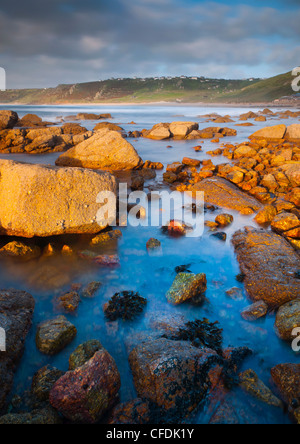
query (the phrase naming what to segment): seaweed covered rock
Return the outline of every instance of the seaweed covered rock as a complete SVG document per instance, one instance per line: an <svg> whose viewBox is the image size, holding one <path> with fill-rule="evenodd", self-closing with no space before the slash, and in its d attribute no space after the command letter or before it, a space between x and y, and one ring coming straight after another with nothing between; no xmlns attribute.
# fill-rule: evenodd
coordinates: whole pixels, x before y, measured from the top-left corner
<svg viewBox="0 0 300 444"><path fill-rule="evenodd" d="M205 348L199 349L184 341L175 341L163 338L150 341L144 342L137 346L130 354L129 359L134 379L135 386L139 396L143 399L150 401L167 411L170 411L182 417L186 416L194 410L205 396L208 388L208 374L211 369L222 362L222 360L215 351Z"/></svg>
<svg viewBox="0 0 300 444"><path fill-rule="evenodd" d="M194 298L202 294L204 299L204 294L207 288L207 284L206 275L202 273L197 275L190 273L178 273L170 289L166 295L168 302L172 304L177 305Z"/></svg>
<svg viewBox="0 0 300 444"><path fill-rule="evenodd" d="M50 366L45 366L35 373L32 382L31 391L32 395L40 401L46 401L49 399L49 395L52 388L57 381L65 373L55 368L51 368Z"/></svg>
<svg viewBox="0 0 300 444"><path fill-rule="evenodd" d="M60 316L55 319L43 322L38 327L36 335L36 343L37 347L41 353L48 355L53 355L57 354L73 341L77 333L75 326L68 321L64 316Z"/></svg>
<svg viewBox="0 0 300 444"><path fill-rule="evenodd" d="M214 350L219 354L223 353L222 352L223 330L219 326L219 322L211 323L210 324L209 320L204 318L203 320L196 320L185 324L184 327L180 327L174 334L170 335L165 335L166 338L178 341L187 341L191 342L193 346L198 347L206 347L210 349Z"/></svg>
<svg viewBox="0 0 300 444"><path fill-rule="evenodd" d="M147 304L147 300L139 295L139 293L125 291L120 293L116 293L106 305L105 303L104 310L105 315L109 320L114 321L118 319L129 320L133 320L142 313L145 308Z"/></svg>
<svg viewBox="0 0 300 444"><path fill-rule="evenodd" d="M92 358L82 366L73 371L69 371L57 381L50 393L50 404L68 419L74 422L85 423L96 423L102 418L105 413L113 407L116 402L121 383L120 379L120 375L114 360L105 349L96 352Z"/></svg>
<svg viewBox="0 0 300 444"><path fill-rule="evenodd" d="M69 362L69 370L72 371L82 366L94 356L96 352L97 352L103 349L102 344L97 340L90 340L78 346L76 350L70 355Z"/></svg>

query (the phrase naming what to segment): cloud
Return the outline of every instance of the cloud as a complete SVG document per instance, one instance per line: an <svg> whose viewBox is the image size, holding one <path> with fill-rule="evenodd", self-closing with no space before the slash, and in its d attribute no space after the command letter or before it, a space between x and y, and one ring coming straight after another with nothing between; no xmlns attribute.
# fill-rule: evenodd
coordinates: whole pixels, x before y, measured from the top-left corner
<svg viewBox="0 0 300 444"><path fill-rule="evenodd" d="M299 45L300 29L300 10L291 6L297 2L290 0L290 8L284 7L288 2L274 1L271 8L264 1L240 2L177 0L100 0L54 0L43 2L14 0L0 6L0 65L7 69L9 87L41 87L54 86L59 83L73 83L111 77L188 74L212 75L219 77L251 76L260 72L261 77L289 70L300 63Z"/></svg>

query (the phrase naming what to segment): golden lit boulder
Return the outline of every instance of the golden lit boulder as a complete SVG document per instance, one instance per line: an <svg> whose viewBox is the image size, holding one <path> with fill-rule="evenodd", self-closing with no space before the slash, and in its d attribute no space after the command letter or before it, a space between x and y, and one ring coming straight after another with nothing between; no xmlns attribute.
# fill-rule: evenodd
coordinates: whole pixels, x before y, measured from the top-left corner
<svg viewBox="0 0 300 444"><path fill-rule="evenodd" d="M94 169L110 170L114 171L125 170L132 170L143 165L143 161L137 153L135 149L119 132L103 129L95 133L95 135L77 145L61 155L56 161L56 165L60 166L79 167Z"/></svg>
<svg viewBox="0 0 300 444"><path fill-rule="evenodd" d="M300 124L292 124L294 125L290 125L287 129L286 135L286 139L291 140L300 140Z"/></svg>
<svg viewBox="0 0 300 444"><path fill-rule="evenodd" d="M1 111L0 112L0 130L8 129L12 129L17 124L18 120L18 116L16 112L5 110Z"/></svg>
<svg viewBox="0 0 300 444"><path fill-rule="evenodd" d="M189 135L192 131L197 131L199 128L199 124L194 122L172 122L170 126L170 131L172 134L174 138L184 138Z"/></svg>
<svg viewBox="0 0 300 444"><path fill-rule="evenodd" d="M28 164L5 160L0 160L0 234L20 236L28 238L36 236L44 237L54 235L81 233L97 233L110 224L111 220L97 220L97 213L102 206L96 201L98 194L102 191L110 191L116 194L116 180L110 173L93 171L77 168L61 168L49 166Z"/></svg>
<svg viewBox="0 0 300 444"><path fill-rule="evenodd" d="M250 139L256 138L259 139L264 139L271 140L269 139L276 140L282 139L285 137L286 131L286 126L283 124L282 124L270 127L266 127L256 132L250 136Z"/></svg>

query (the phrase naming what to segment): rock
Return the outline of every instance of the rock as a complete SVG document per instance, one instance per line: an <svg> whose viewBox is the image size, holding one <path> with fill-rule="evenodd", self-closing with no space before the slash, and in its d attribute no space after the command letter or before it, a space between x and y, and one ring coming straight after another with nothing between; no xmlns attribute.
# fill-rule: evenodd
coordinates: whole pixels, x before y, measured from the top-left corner
<svg viewBox="0 0 300 444"><path fill-rule="evenodd" d="M76 117L77 120L95 120L108 119L112 119L112 118L111 114L107 113L105 114L101 114L85 113L78 113Z"/></svg>
<svg viewBox="0 0 300 444"><path fill-rule="evenodd" d="M164 169L164 165L162 163L158 162L152 162L148 160L146 160L143 166L143 168L148 169L160 170Z"/></svg>
<svg viewBox="0 0 300 444"><path fill-rule="evenodd" d="M138 398L130 402L120 404L115 407L112 412L108 423L111 425L113 424L132 425L148 424L151 420L151 411L149 402L143 400Z"/></svg>
<svg viewBox="0 0 300 444"><path fill-rule="evenodd" d="M138 176L133 176L131 180L131 190L134 191L142 191L144 188L145 181L142 176L136 175Z"/></svg>
<svg viewBox="0 0 300 444"><path fill-rule="evenodd" d="M288 164L280 166L279 171L283 173L285 175L292 186L292 187L296 187L300 186L300 163L299 161L296 163Z"/></svg>
<svg viewBox="0 0 300 444"><path fill-rule="evenodd" d="M49 355L56 355L72 342L75 337L77 333L75 326L68 321L64 316L60 316L52 320L41 323L38 327L36 335L36 344L39 351L44 354Z"/></svg>
<svg viewBox="0 0 300 444"><path fill-rule="evenodd" d="M214 233L209 237L212 237L224 242L226 242L227 238L227 234L224 232L217 232L219 233Z"/></svg>
<svg viewBox="0 0 300 444"><path fill-rule="evenodd" d="M283 408L283 404L271 391L258 377L254 371L250 369L250 370L245 371L239 375L240 379L240 384L243 389L252 396L256 398L266 404L272 406L276 407Z"/></svg>
<svg viewBox="0 0 300 444"><path fill-rule="evenodd" d="M100 130L107 129L111 131L115 131L120 132L124 131L123 128L115 124L108 122L103 122L99 123L95 126L94 131L98 131Z"/></svg>
<svg viewBox="0 0 300 444"><path fill-rule="evenodd" d="M242 212L247 211L248 214L259 211L262 207L261 203L251 196L249 196L241 191L234 185L223 179L215 176L214 178L206 179L192 186L190 191L201 191L205 193L205 201L223 208L225 208Z"/></svg>
<svg viewBox="0 0 300 444"><path fill-rule="evenodd" d="M143 162L132 145L124 139L120 133L115 131L111 131L104 129L95 133L95 135L62 154L56 161L56 165L61 166L79 167L95 169L110 170L114 171L121 170L133 170L143 165Z"/></svg>
<svg viewBox="0 0 300 444"><path fill-rule="evenodd" d="M276 386L281 396L284 401L289 407L289 411L295 416L299 423L300 390L300 364L281 364L274 367L271 371L271 375Z"/></svg>
<svg viewBox="0 0 300 444"><path fill-rule="evenodd" d="M169 129L169 127L161 126L156 126L158 127L154 127L145 137L155 140L165 140L170 138L171 137L171 133Z"/></svg>
<svg viewBox="0 0 300 444"><path fill-rule="evenodd" d="M245 299L244 298L243 293L242 289L241 289L237 287L234 287L227 291L226 290L226 295L230 298L237 301Z"/></svg>
<svg viewBox="0 0 300 444"><path fill-rule="evenodd" d="M87 363L73 371L69 371L57 381L50 393L50 402L53 407L63 414L64 417L74 422L94 424L98 422L108 410L112 408L116 402L118 394L121 384L120 375L114 360L105 349L100 349Z"/></svg>
<svg viewBox="0 0 300 444"><path fill-rule="evenodd" d="M281 213L276 216L273 220L271 224L272 230L278 233L283 233L292 229L300 227L300 221L297 216L291 213Z"/></svg>
<svg viewBox="0 0 300 444"><path fill-rule="evenodd" d="M227 175L226 178L228 180L233 183L238 185L239 184L243 182L245 176L243 172L239 171L233 171Z"/></svg>
<svg viewBox="0 0 300 444"><path fill-rule="evenodd" d="M273 221L277 214L277 211L275 207L271 205L267 205L260 211L259 211L255 218L255 220L258 224L262 225L269 224Z"/></svg>
<svg viewBox="0 0 300 444"><path fill-rule="evenodd" d="M96 236L91 240L90 245L93 246L100 246L105 244L111 241L116 240L122 237L122 232L119 230L113 230L108 232L102 233Z"/></svg>
<svg viewBox="0 0 300 444"><path fill-rule="evenodd" d="M0 160L0 198L1 202L0 213L0 234L20 236L30 238L36 236L43 237L62 234L83 233L97 233L111 223L110 219L106 220L96 216L100 208L97 197L101 191L110 191L116 194L116 179L108 173L75 168L60 168L48 166L28 164L5 160ZM110 208L111 212L116 211L112 202Z"/></svg>
<svg viewBox="0 0 300 444"><path fill-rule="evenodd" d="M13 377L24 351L25 340L30 329L31 328L35 302L32 296L26 292L15 290L0 290L0 328L4 329L6 336L6 352L0 351L0 378L1 382L0 399L0 413L5 406L6 400L12 388L13 384Z"/></svg>
<svg viewBox="0 0 300 444"><path fill-rule="evenodd" d="M195 409L204 397L208 388L208 374L211 369L220 362L221 358L213 351L209 349L199 349L186 342L169 340L161 338L156 340L144 342L139 345L130 353L129 360L133 375L135 387L139 397L154 403L165 410L177 413L181 417L185 417Z"/></svg>
<svg viewBox="0 0 300 444"><path fill-rule="evenodd" d="M72 371L77 369L81 367L89 361L94 356L96 352L97 352L104 349L101 343L97 340L90 340L78 346L76 350L70 355L69 362L69 370Z"/></svg>
<svg viewBox="0 0 300 444"><path fill-rule="evenodd" d="M234 151L234 159L248 158L252 158L256 156L257 155L257 151L249 146L243 146L245 145L241 146Z"/></svg>
<svg viewBox="0 0 300 444"><path fill-rule="evenodd" d="M81 293L81 295L83 298L87 298L89 299L94 298L97 291L101 288L102 284L101 282L92 282L85 286Z"/></svg>
<svg viewBox="0 0 300 444"><path fill-rule="evenodd" d="M268 311L268 305L263 301L259 301L254 304L248 307L244 310L243 310L241 314L242 318L248 321L254 321L267 315Z"/></svg>
<svg viewBox="0 0 300 444"><path fill-rule="evenodd" d="M68 313L72 313L76 311L81 301L80 297L78 293L74 291L71 291L57 298L57 303L58 309L61 309Z"/></svg>
<svg viewBox="0 0 300 444"><path fill-rule="evenodd" d="M75 136L78 135L84 134L88 132L87 128L83 127L80 125L76 123L67 123L63 125L62 128L64 134L70 134Z"/></svg>
<svg viewBox="0 0 300 444"><path fill-rule="evenodd" d="M277 335L283 340L292 342L296 338L293 335L293 330L300 327L300 299L296 299L292 301L285 304L280 307L277 313L275 326Z"/></svg>
<svg viewBox="0 0 300 444"><path fill-rule="evenodd" d="M294 124L287 127L287 131L285 137L288 140L295 141L299 141L300 137L300 124Z"/></svg>
<svg viewBox="0 0 300 444"><path fill-rule="evenodd" d="M36 424L43 425L60 425L62 422L60 417L54 409L50 408L46 408L41 410L35 410L30 413L16 414L8 414L0 418L0 424L9 425L38 425Z"/></svg>
<svg viewBox="0 0 300 444"><path fill-rule="evenodd" d="M161 242L159 240L153 238L149 239L149 240L146 245L147 250L153 250L161 248Z"/></svg>
<svg viewBox="0 0 300 444"><path fill-rule="evenodd" d="M255 302L263 300L271 310L299 297L300 291L300 281L294 277L295 273L300 269L300 260L299 256L284 238L271 232L267 232L250 228L235 233L232 240L242 272L245 276L244 284L251 299Z"/></svg>
<svg viewBox="0 0 300 444"><path fill-rule="evenodd" d="M119 267L120 265L120 259L118 255L114 254L115 255L101 255L94 257L93 261L97 264L103 267Z"/></svg>
<svg viewBox="0 0 300 444"><path fill-rule="evenodd" d="M219 226L224 227L228 226L232 224L234 220L233 216L229 214L221 214L216 217L215 221Z"/></svg>
<svg viewBox="0 0 300 444"><path fill-rule="evenodd" d="M202 295L204 299L204 294L207 289L207 284L206 275L202 273L197 275L190 273L178 273L170 289L166 295L168 302L174 305L181 304L186 301L194 298L197 296Z"/></svg>
<svg viewBox="0 0 300 444"><path fill-rule="evenodd" d="M259 116L255 118L255 121L260 122L266 122L267 121L266 117L262 116Z"/></svg>
<svg viewBox="0 0 300 444"><path fill-rule="evenodd" d="M50 366L45 366L35 373L32 382L31 391L32 395L40 401L48 401L50 392L52 388L57 381L65 373L55 368L51 368Z"/></svg>
<svg viewBox="0 0 300 444"><path fill-rule="evenodd" d="M266 127L256 132L250 136L250 139L260 139L273 140L275 141L284 139L286 132L286 126L282 124L280 125L270 127Z"/></svg>
<svg viewBox="0 0 300 444"><path fill-rule="evenodd" d="M18 126L23 127L31 128L38 127L42 127L47 125L47 122L43 122L43 120L38 116L34 114L27 114L18 121Z"/></svg>
<svg viewBox="0 0 300 444"><path fill-rule="evenodd" d="M183 157L182 164L184 165L192 167L199 167L201 165L201 161L196 159L193 159L186 157L184 159Z"/></svg>
<svg viewBox="0 0 300 444"><path fill-rule="evenodd" d="M105 303L104 310L105 316L111 321L115 321L118 319L129 320L133 320L142 313L145 308L147 304L147 300L139 295L139 293L125 291L120 293L116 293L106 305Z"/></svg>
<svg viewBox="0 0 300 444"><path fill-rule="evenodd" d="M197 131L199 128L199 124L194 122L172 122L170 126L170 131L174 138L184 139L187 136L193 131Z"/></svg>
<svg viewBox="0 0 300 444"><path fill-rule="evenodd" d="M300 189L298 186L297 188L293 188L293 189L286 198L288 199L288 201L292 203L298 207L300 207Z"/></svg>
<svg viewBox="0 0 300 444"><path fill-rule="evenodd" d="M29 261L35 259L36 259L41 256L41 251L40 247L34 245L32 246L24 244L23 242L14 241L7 244L3 247L0 250L0 256L16 258L14 259L20 259L23 261Z"/></svg>
<svg viewBox="0 0 300 444"><path fill-rule="evenodd" d="M16 125L19 119L17 113L16 113L12 111L8 111L2 110L4 111L0 111L0 130L11 129Z"/></svg>

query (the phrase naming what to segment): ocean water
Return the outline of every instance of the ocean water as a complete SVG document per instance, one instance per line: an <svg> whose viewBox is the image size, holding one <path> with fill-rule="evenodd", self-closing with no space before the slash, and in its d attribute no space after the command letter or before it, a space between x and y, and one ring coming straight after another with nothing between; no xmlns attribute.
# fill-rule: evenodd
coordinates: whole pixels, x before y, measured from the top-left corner
<svg viewBox="0 0 300 444"><path fill-rule="evenodd" d="M36 307L33 326L26 342L26 349L20 366L16 374L13 394L21 395L30 387L33 374L43 366L49 364L67 371L69 354L80 344L88 339L99 339L116 361L122 378L121 401L133 400L136 396L128 361L127 343L129 337L144 332L151 335L153 320L161 316L183 315L188 320L207 318L213 322L218 320L224 332L224 346L248 346L255 353L243 365L244 370L252 368L268 386L272 387L270 371L276 364L290 362L299 363L299 356L293 352L290 346L277 338L274 329L275 314L253 323L248 323L241 318L240 312L251 303L247 297L242 284L237 282L236 276L240 271L231 242L231 237L235 231L247 225L256 225L252 217L241 216L233 211L229 211L235 218L233 225L224 230L229 237L225 243L211 238L207 229L200 238L171 238L164 234L159 227L122 227L123 238L103 249L103 253L118 253L122 265L118 268L102 268L78 258L57 256L24 264L8 261L1 261L0 278L1 288L15 288L28 291L35 297ZM14 106L20 117L30 112L37 114L45 120L58 121L62 117L81 112L112 113L113 122L119 124L127 131L147 129L160 122L169 122L179 120L199 122L200 128L215 126L199 116L212 113L232 116L238 123L238 116L249 110L242 108L204 108L192 106L107 106L103 107L47 106ZM102 282L102 286L93 300L82 300L76 315L67 315L77 328L78 334L72 344L55 357L47 357L38 352L35 345L35 334L38 323L58 315L53 300L63 290L68 290L73 283L86 284L94 280ZM143 159L166 164L181 160L186 156L202 160L208 157L205 152L214 149L219 146L208 141L203 144L203 152L195 153L193 148L199 141L153 141L142 138L138 140L129 139ZM205 303L201 305L184 304L178 307L169 306L165 296L176 275L175 267L188 264L193 273L206 273L208 284ZM137 321L128 323L108 323L103 315L103 306L115 293L125 290L137 291L148 300L147 310ZM216 125L232 127L238 129L238 136L224 139L226 143L244 142L251 133L262 127L279 123L275 117L266 123L253 122L255 127L234 127L235 123ZM0 155L0 157L34 163L53 164L60 153L40 155ZM272 409L265 405L259 423L290 423L288 416L279 409ZM82 236L70 236L53 240L61 245L70 244L77 250L87 248L89 237ZM153 237L159 239L162 244L162 255L149 255L146 248L147 240ZM243 290L243 298L240 302L229 299L225 291L235 286ZM146 183L146 191L152 187L165 188L159 171L156 179ZM205 410L199 410L191 421L203 423L208 421ZM206 219L213 221L220 211L205 214ZM213 159L213 163L224 163L228 160L222 157ZM242 399L246 409L251 397L243 395ZM95 122L85 121L83 125L90 129L95 126ZM296 123L296 119L287 119L286 124ZM55 281L62 282L58 289Z"/></svg>

